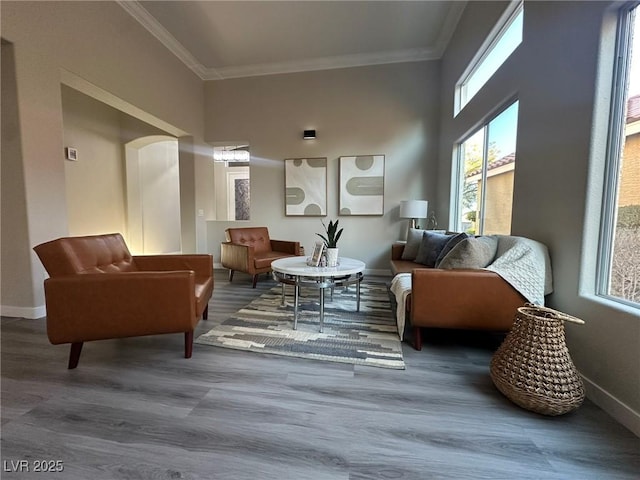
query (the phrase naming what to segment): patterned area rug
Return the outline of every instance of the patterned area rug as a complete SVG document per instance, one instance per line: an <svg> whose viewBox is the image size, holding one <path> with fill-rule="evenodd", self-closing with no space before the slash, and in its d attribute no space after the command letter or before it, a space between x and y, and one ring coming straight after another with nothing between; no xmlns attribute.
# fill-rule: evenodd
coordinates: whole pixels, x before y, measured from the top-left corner
<svg viewBox="0 0 640 480"><path fill-rule="evenodd" d="M356 312L356 287L351 285L346 291L343 287L336 288L332 299L328 288L325 295L325 312L323 333L319 333L319 293L317 289L302 288L298 313L297 330L293 330L293 288L288 286L286 290L285 306L281 305L281 285L273 288L227 319L196 339L195 343L249 351L329 361L396 369L405 369L401 346L387 288L384 284L363 283L361 287L361 303L360 312Z"/></svg>

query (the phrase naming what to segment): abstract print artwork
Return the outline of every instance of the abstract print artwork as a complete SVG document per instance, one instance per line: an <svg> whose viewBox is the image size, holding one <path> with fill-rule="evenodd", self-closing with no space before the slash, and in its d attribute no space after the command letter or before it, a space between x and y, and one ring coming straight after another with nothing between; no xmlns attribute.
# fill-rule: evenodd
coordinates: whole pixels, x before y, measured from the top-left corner
<svg viewBox="0 0 640 480"><path fill-rule="evenodd" d="M364 155L362 156L348 156L340 157L339 210L339 215L384 215L384 155Z"/></svg>
<svg viewBox="0 0 640 480"><path fill-rule="evenodd" d="M250 204L250 197L249 178L243 178L241 179L235 179L234 183L235 189L235 220L249 220Z"/></svg>
<svg viewBox="0 0 640 480"><path fill-rule="evenodd" d="M327 157L323 158L293 159L285 159L285 216L325 216L327 209Z"/></svg>

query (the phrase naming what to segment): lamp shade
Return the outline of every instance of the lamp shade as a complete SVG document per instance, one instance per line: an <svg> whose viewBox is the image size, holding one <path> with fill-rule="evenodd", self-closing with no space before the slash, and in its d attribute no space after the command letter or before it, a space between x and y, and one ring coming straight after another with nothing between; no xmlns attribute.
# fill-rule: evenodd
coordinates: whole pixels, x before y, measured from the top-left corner
<svg viewBox="0 0 640 480"><path fill-rule="evenodd" d="M426 218L428 210L428 201L424 200L410 200L406 201L400 201L400 218Z"/></svg>

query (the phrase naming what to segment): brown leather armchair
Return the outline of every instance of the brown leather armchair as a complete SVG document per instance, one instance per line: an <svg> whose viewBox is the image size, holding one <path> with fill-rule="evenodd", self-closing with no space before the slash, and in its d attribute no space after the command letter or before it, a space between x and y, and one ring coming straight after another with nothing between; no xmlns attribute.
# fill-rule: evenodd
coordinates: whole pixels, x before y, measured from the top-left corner
<svg viewBox="0 0 640 480"><path fill-rule="evenodd" d="M276 240L270 239L267 227L246 227L242 228L229 228L225 230L226 242L221 243L221 262L224 267L229 269L229 282L233 279L234 270L253 275L253 288L256 287L257 280L259 273L266 273L271 271L271 262L277 259L290 256L296 256L301 254L299 242Z"/></svg>
<svg viewBox="0 0 640 480"><path fill-rule="evenodd" d="M167 333L185 333L185 359L192 356L193 331L200 317L207 319L209 301L213 291L213 260L210 254L132 256L120 234L107 234L90 236L61 238L38 245L34 249L50 276L44 283L47 315L47 332L51 344L72 343L68 366L71 370L77 366L84 341L88 341Z"/></svg>

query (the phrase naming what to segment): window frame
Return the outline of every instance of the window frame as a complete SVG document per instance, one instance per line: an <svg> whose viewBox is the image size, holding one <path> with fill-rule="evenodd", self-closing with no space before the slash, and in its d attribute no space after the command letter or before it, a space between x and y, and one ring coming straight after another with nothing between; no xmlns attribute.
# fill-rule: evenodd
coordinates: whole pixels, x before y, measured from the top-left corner
<svg viewBox="0 0 640 480"><path fill-rule="evenodd" d="M524 0L513 0L511 2L482 45L460 77L455 86L454 99L454 116L455 118L477 94L495 73L522 43L522 39L505 58L503 61L472 96L468 97L465 91L471 77L478 71L519 15L524 13Z"/></svg>
<svg viewBox="0 0 640 480"><path fill-rule="evenodd" d="M488 176L489 138L489 125L499 116L514 105L519 102L519 98L515 96L510 98L496 109L465 136L455 143L453 151L452 185L453 196L452 221L449 223L455 226L456 231L462 231L461 212L462 214L462 190L464 187L464 166L463 149L462 145L481 130L483 131L482 161L481 168L481 174L482 192L479 201L479 210L480 214L476 221L479 230L475 235L481 235L484 228L484 224L486 197L486 184ZM517 151L517 140L516 142L516 153Z"/></svg>
<svg viewBox="0 0 640 480"><path fill-rule="evenodd" d="M609 112L603 192L597 260L596 265L596 296L618 303L640 309L640 304L610 294L614 245L618 208L618 195L622 150L626 117L626 108L631 56L630 54L633 24L635 15L639 15L640 2L634 1L624 5L618 12L613 72L611 90L611 103ZM640 51L635 53L640 56ZM640 32L634 32L639 36Z"/></svg>

